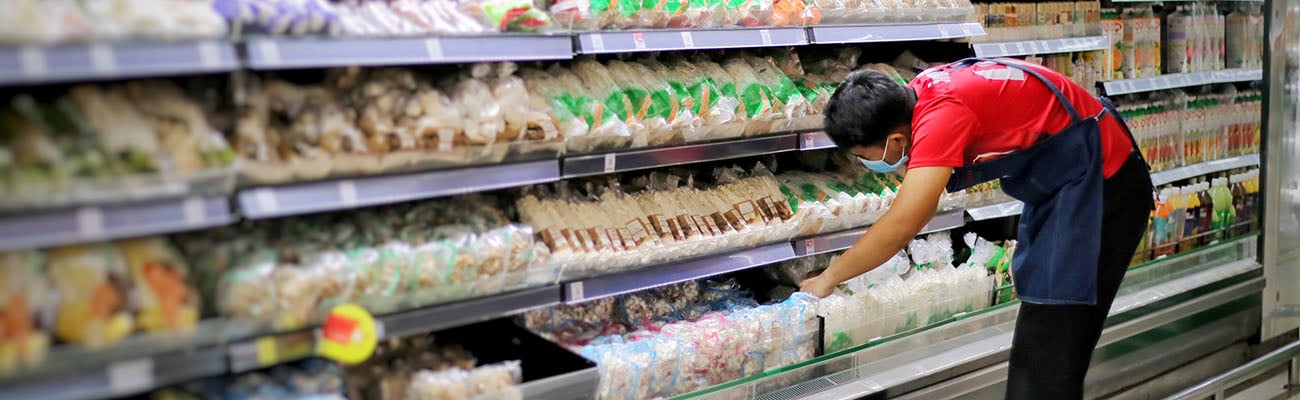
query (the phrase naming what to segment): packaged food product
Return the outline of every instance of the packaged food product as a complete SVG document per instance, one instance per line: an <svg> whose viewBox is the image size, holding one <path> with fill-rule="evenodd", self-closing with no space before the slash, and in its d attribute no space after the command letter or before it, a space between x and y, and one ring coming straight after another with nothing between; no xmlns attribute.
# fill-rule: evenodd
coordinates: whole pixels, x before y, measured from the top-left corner
<svg viewBox="0 0 1300 400"><path fill-rule="evenodd" d="M0 253L0 315L3 315L3 322L0 326L0 375L7 375L39 364L44 361L51 341L48 328L41 324L40 311L50 298L50 284L47 278L43 255L35 251Z"/></svg>
<svg viewBox="0 0 1300 400"><path fill-rule="evenodd" d="M195 289L189 286L190 270L188 265L163 237L126 240L118 243L118 247L129 269L135 290L132 296L132 301L137 308L136 322L142 330L151 332L162 331L172 331L193 328L199 319L199 306L200 298Z"/></svg>
<svg viewBox="0 0 1300 400"><path fill-rule="evenodd" d="M129 299L131 281L126 263L116 248L107 244L69 246L52 249L47 253L49 262L48 269L52 285L59 294L59 302L55 312L54 332L56 337L65 342L95 347L111 345L132 332L134 324Z"/></svg>

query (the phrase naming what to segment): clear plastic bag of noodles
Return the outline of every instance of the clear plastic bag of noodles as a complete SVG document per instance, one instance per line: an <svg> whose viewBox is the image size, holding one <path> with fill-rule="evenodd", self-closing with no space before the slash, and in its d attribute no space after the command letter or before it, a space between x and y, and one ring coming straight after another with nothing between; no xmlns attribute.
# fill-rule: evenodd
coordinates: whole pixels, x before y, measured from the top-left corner
<svg viewBox="0 0 1300 400"><path fill-rule="evenodd" d="M733 117L729 123L725 123L724 127L716 128L720 131L715 137L728 137L743 136L748 128L750 116L740 98L735 78L728 73L721 65L711 59L706 55L701 53L694 56L690 61L693 66L701 72L701 76L711 80L718 91L721 103L723 98L734 99L734 107L730 110ZM726 104L719 104L720 108L726 106Z"/></svg>
<svg viewBox="0 0 1300 400"><path fill-rule="evenodd" d="M564 129L567 151L581 153L603 149L626 148L638 139L625 121L604 106L603 100L594 96L583 84L583 80L573 73L570 69L555 65L548 70L548 76L552 78L554 86L544 85L547 98L554 110L557 103L566 107L568 112L585 123L588 130L580 137L569 136L578 128Z"/></svg>
<svg viewBox="0 0 1300 400"><path fill-rule="evenodd" d="M581 348L579 352L583 357L596 362L600 373L600 377L596 393L596 399L636 399L636 383L640 374L644 373L641 368L634 361L626 357L625 344L600 344L598 345L588 345Z"/></svg>
<svg viewBox="0 0 1300 400"><path fill-rule="evenodd" d="M464 120L457 106L445 92L425 81L421 81L407 103L407 114L398 120L398 124L407 126L415 134L421 150L416 156L416 165L433 164L456 164L463 163L466 156L464 149L455 148L455 140L464 125Z"/></svg>
<svg viewBox="0 0 1300 400"><path fill-rule="evenodd" d="M440 83L441 88L449 95L461 114L462 126L453 139L452 147L465 148L468 162L494 162L504 158L505 151L495 146L505 129L502 106L494 95L488 82L493 68L488 64L475 64L467 67L454 76L443 79Z"/></svg>
<svg viewBox="0 0 1300 400"><path fill-rule="evenodd" d="M702 106L696 104L702 101L711 99L697 99L688 86L689 78L683 79L675 74L671 68L654 58L644 58L631 65L640 73L640 77L657 86L666 86L670 88L672 96L677 102L667 109L669 116L668 120L675 132L675 140L689 140L698 137L698 131L704 122L699 111ZM657 93L653 95L657 102L663 102L662 97L667 97L662 94Z"/></svg>
<svg viewBox="0 0 1300 400"><path fill-rule="evenodd" d="M800 121L810 114L809 105L793 83L771 59L762 57L747 56L743 58L753 69L755 75L763 85L767 86L774 103L773 107L780 110L783 121L773 125L772 130L777 131L784 131L789 130L797 124L807 125L807 122Z"/></svg>
<svg viewBox="0 0 1300 400"><path fill-rule="evenodd" d="M666 69L661 75L680 92L686 93L684 97L689 97L691 101L690 109L699 120L698 126L684 137L687 142L707 141L742 136L745 124L736 117L736 111L739 101L734 97L727 96L722 93L717 82L697 66L681 56L669 55L665 61Z"/></svg>
<svg viewBox="0 0 1300 400"><path fill-rule="evenodd" d="M531 101L526 85L518 73L518 66L513 62L494 63L492 77L489 81L494 95L502 108L505 127L502 133L498 138L498 142L510 143L512 153L530 153L547 152L553 155L558 152L563 138L547 113L547 109L544 105L539 108Z"/></svg>
<svg viewBox="0 0 1300 400"><path fill-rule="evenodd" d="M770 20L767 25L780 27L787 26L808 26L820 24L822 19L822 11L818 6L816 2L811 0L774 0Z"/></svg>
<svg viewBox="0 0 1300 400"><path fill-rule="evenodd" d="M160 331L172 331L193 328L199 319L200 296L189 283L191 279L189 266L163 237L151 237L123 241L116 243L126 262L132 278L134 290L132 297L138 305L137 324L142 330L153 332Z"/></svg>
<svg viewBox="0 0 1300 400"><path fill-rule="evenodd" d="M754 67L741 57L735 57L722 62L722 67L731 77L731 81L734 85L737 96L741 103L741 108L749 121L745 132L746 136L762 135L771 133L778 124L778 120L784 119L783 111L769 87L760 80ZM724 87L724 92L729 91Z"/></svg>
<svg viewBox="0 0 1300 400"><path fill-rule="evenodd" d="M413 151L417 150L417 140L411 126L398 125L397 121L406 111L408 100L416 88L416 79L411 71L397 68L386 68L361 73L359 83L351 88L348 98L355 108L355 124L365 136L367 152L382 157L389 168L398 168L414 159ZM349 114L327 114L332 106L340 101L334 99L333 88L307 88L308 104L315 104L322 116ZM379 167L366 165L377 157L357 157L340 167L340 173ZM316 134L304 128L300 135L305 136Z"/></svg>
<svg viewBox="0 0 1300 400"><path fill-rule="evenodd" d="M809 0L809 7L817 7L821 12L821 23L828 24L841 24L861 22L865 20L864 10L869 7L864 3L868 0Z"/></svg>
<svg viewBox="0 0 1300 400"><path fill-rule="evenodd" d="M0 253L0 311L5 316L3 326L5 335L0 338L0 376L6 375L40 365L45 360L51 341L49 327L42 323L40 314L51 293L51 286L46 274L44 256L36 251L20 251L22 252Z"/></svg>
<svg viewBox="0 0 1300 400"><path fill-rule="evenodd" d="M473 253L477 237L471 229L461 225L445 225L434 228L431 237L434 241L443 241L456 249L451 267L447 275L447 283L443 290L439 290L444 293L438 296L440 300L453 300L466 298L473 294L484 273L479 270L483 267L478 263L481 256Z"/></svg>
<svg viewBox="0 0 1300 400"><path fill-rule="evenodd" d="M651 146L670 144L674 136L673 129L668 119L675 105L675 96L666 84L661 85L640 76L640 72L631 64L620 60L609 60L605 66L611 79L618 84L616 89L620 94L613 98L607 97L606 106L618 115L622 115L625 119L636 122L645 127L647 135L647 144ZM656 95L661 98L656 100Z"/></svg>
<svg viewBox="0 0 1300 400"><path fill-rule="evenodd" d="M571 74L558 74L557 77L568 86L575 88L581 88L599 103L595 107L607 109L617 118L626 124L630 135L627 141L612 142L613 148L638 148L647 146L649 142L649 127L635 114L636 108L634 104L627 94L625 88L616 79L613 74L606 66L591 58L582 58L574 61L571 65Z"/></svg>
<svg viewBox="0 0 1300 400"><path fill-rule="evenodd" d="M132 289L125 261L115 247L108 244L92 244L56 248L48 251L48 271L52 285L59 293L58 305L55 309L54 335L64 342L92 347L103 347L115 343L131 333L135 325L129 294Z"/></svg>
<svg viewBox="0 0 1300 400"><path fill-rule="evenodd" d="M605 268L612 270L641 265L651 262L654 252L661 248L662 244L659 237L653 229L653 225L635 197L624 192L620 183L615 179L609 179L602 185L598 186L587 182L588 199L592 201L581 205L587 208L582 211L584 216L589 215L595 216L583 223L588 226L588 235L600 251L607 254Z"/></svg>
<svg viewBox="0 0 1300 400"><path fill-rule="evenodd" d="M582 31L601 30L608 26L612 19L608 12L608 1L579 0L550 0L548 10L552 20L552 26L556 29L562 31Z"/></svg>
<svg viewBox="0 0 1300 400"><path fill-rule="evenodd" d="M762 179L751 177L741 168L735 166L727 168L716 168L713 174L717 185L717 189L723 196L723 201L729 203L723 214L731 214L728 219L735 219L759 236L759 241L770 241L779 239L784 237L779 226L765 219L758 203L763 196L762 191L753 184Z"/></svg>

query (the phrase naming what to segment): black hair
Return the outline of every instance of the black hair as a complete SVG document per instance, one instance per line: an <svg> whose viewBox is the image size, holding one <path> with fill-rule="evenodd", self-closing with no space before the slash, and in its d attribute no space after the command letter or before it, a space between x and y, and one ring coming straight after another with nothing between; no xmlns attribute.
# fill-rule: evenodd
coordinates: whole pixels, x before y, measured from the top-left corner
<svg viewBox="0 0 1300 400"><path fill-rule="evenodd" d="M847 149L859 146L867 146L882 143L889 134L900 127L910 125L916 100L912 90L898 84L894 79L879 71L865 69L850 73L832 95L825 109L825 130L828 135L840 148Z"/></svg>

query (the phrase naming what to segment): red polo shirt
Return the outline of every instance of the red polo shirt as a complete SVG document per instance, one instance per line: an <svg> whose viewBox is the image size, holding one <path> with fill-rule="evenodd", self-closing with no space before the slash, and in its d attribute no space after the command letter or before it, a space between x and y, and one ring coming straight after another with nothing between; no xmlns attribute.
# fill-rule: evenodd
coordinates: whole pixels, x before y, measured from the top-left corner
<svg viewBox="0 0 1300 400"><path fill-rule="evenodd" d="M912 147L909 153L909 168L932 166L959 167L1029 147L1041 136L1059 132L1070 123L1070 116L1050 90L1033 76L1016 69L997 64L984 62L956 70L944 71L938 67L925 71L908 84L918 94L912 122ZM1101 121L1104 176L1110 177L1122 167L1133 146L1116 117L1109 115ZM1099 113L1104 107L1088 91L1057 72L1042 66L1015 60L1007 60L1029 66L1055 84L1085 118Z"/></svg>

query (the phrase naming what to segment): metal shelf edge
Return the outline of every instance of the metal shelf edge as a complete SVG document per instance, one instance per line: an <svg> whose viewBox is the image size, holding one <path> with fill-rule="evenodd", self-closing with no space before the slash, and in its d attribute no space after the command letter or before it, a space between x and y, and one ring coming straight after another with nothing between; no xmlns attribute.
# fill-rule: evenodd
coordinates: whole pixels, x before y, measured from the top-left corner
<svg viewBox="0 0 1300 400"><path fill-rule="evenodd" d="M581 54L601 54L637 52L747 48L807 45L810 41L804 28L794 27L769 27L759 28L676 30L611 31L576 33L577 52Z"/></svg>
<svg viewBox="0 0 1300 400"><path fill-rule="evenodd" d="M776 135L717 142L693 144L653 149L633 150L600 154L563 157L561 161L561 178L570 178L671 166L684 164L715 161L798 150L797 134L779 134Z"/></svg>
<svg viewBox="0 0 1300 400"><path fill-rule="evenodd" d="M976 22L963 21L961 22L943 22L908 24L829 25L809 27L811 42L817 44L837 44L890 42L926 40L954 39L980 36L986 34L982 25Z"/></svg>
<svg viewBox="0 0 1300 400"><path fill-rule="evenodd" d="M1181 180L1204 175L1226 171L1233 169L1260 165L1260 159L1259 154L1251 154L1249 155L1239 156L1223 159L1204 162L1188 166L1176 168L1164 171L1153 173L1152 178L1153 184L1157 185L1161 185Z"/></svg>
<svg viewBox="0 0 1300 400"><path fill-rule="evenodd" d="M233 43L219 39L169 42L109 43L85 43L42 46L0 47L0 84L41 84L176 75L227 72L239 68L240 62Z"/></svg>
<svg viewBox="0 0 1300 400"><path fill-rule="evenodd" d="M1105 36L1087 36L1080 37L1000 42L975 43L972 46L977 57L997 57L1077 52L1105 50L1108 46Z"/></svg>
<svg viewBox="0 0 1300 400"><path fill-rule="evenodd" d="M63 376L4 382L0 387L0 398L13 399L37 399L72 400L122 397L205 377L221 375L227 372L225 354L221 349L211 348L203 350L165 355L146 356L134 359L117 361L98 368L73 373L69 376Z"/></svg>
<svg viewBox="0 0 1300 400"><path fill-rule="evenodd" d="M242 189L235 195L242 214L249 219L261 219L319 212L349 209L515 187L559 180L559 161L553 159L539 161L471 167L396 175L379 176Z"/></svg>
<svg viewBox="0 0 1300 400"><path fill-rule="evenodd" d="M348 66L370 66L505 61L567 60L573 57L572 38L568 35L487 35L483 36L443 36L372 38L259 37L249 38L246 43L246 64L250 69L259 70Z"/></svg>
<svg viewBox="0 0 1300 400"><path fill-rule="evenodd" d="M796 257L789 242L779 242L751 248L648 267L564 283L564 301L571 304L648 289L675 283L727 273L788 260Z"/></svg>
<svg viewBox="0 0 1300 400"><path fill-rule="evenodd" d="M192 196L184 198L105 206L90 205L62 210L0 216L0 251L5 251L120 239L132 237L195 230L231 224L234 220L227 196Z"/></svg>
<svg viewBox="0 0 1300 400"><path fill-rule="evenodd" d="M560 304L560 288L557 284L537 287L466 300L403 311L376 318L383 326L384 338L401 337L421 333L432 332L520 313L532 309Z"/></svg>
<svg viewBox="0 0 1300 400"><path fill-rule="evenodd" d="M1258 80L1262 79L1262 69L1226 69L1225 70L1205 71L1188 73L1168 74L1152 77L1117 80L1101 83L1107 95L1119 95L1172 89L1220 83L1229 83Z"/></svg>

